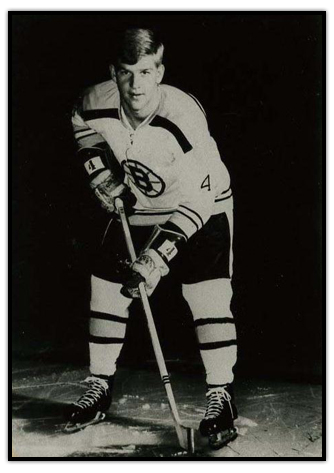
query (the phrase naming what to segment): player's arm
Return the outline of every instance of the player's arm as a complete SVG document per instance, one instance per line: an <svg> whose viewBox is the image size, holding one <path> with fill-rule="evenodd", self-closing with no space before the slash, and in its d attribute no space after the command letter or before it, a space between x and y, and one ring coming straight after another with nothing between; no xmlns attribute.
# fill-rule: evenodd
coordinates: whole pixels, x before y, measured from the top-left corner
<svg viewBox="0 0 334 473"><path fill-rule="evenodd" d="M76 108L73 113L72 122L74 132L74 136L77 144L77 155L85 170L90 186L101 205L106 211L110 213L115 211L114 201L116 197L122 195L126 204L132 204L127 206L129 208L134 204L132 195L127 186L123 183L124 177L124 173L109 146L100 134L90 127L82 118L78 109Z"/></svg>

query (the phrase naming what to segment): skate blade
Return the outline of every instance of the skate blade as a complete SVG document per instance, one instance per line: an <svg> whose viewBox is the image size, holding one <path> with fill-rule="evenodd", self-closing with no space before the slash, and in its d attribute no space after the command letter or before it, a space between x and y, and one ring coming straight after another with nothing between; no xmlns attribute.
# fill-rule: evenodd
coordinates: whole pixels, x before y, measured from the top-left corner
<svg viewBox="0 0 334 473"><path fill-rule="evenodd" d="M74 424L70 421L65 425L64 432L67 433L73 433L78 432L82 430L91 425L94 425L101 422L105 419L106 415L105 413L99 412L94 416L96 417L88 422L81 424L78 423Z"/></svg>
<svg viewBox="0 0 334 473"><path fill-rule="evenodd" d="M209 437L209 445L211 449L217 450L225 446L236 438L238 434L238 432L236 428L230 428L223 432L220 432L215 434L211 434Z"/></svg>

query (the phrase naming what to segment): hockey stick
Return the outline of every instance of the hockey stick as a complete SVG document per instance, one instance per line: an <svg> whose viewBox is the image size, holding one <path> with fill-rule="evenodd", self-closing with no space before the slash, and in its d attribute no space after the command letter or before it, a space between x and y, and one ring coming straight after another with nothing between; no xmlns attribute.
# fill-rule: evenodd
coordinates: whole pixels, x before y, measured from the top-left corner
<svg viewBox="0 0 334 473"><path fill-rule="evenodd" d="M182 425L175 400L161 347L155 325L151 309L143 281L139 285L139 289L141 301L146 318L151 339L161 378L165 387L169 405L178 439L180 446L190 453L194 453L194 430L186 427ZM132 263L136 260L136 255L127 219L124 208L123 202L121 198L115 198L115 205L120 217L126 244Z"/></svg>

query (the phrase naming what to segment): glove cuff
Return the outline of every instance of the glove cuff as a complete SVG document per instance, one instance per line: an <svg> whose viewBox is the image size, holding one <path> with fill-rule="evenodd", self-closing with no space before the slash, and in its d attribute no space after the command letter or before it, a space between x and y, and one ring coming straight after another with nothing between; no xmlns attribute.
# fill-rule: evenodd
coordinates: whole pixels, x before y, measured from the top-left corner
<svg viewBox="0 0 334 473"><path fill-rule="evenodd" d="M159 269L160 272L162 277L166 276L169 272L169 268L167 264L166 264L164 260L156 250L152 249L149 249L144 252L144 254L150 257L154 264L155 268Z"/></svg>
<svg viewBox="0 0 334 473"><path fill-rule="evenodd" d="M168 225L168 222L162 226L157 224L149 240L145 246L144 251L152 249L162 258L166 265L175 257L178 252L180 246L187 241L186 237L183 233L181 229L176 226L172 224Z"/></svg>

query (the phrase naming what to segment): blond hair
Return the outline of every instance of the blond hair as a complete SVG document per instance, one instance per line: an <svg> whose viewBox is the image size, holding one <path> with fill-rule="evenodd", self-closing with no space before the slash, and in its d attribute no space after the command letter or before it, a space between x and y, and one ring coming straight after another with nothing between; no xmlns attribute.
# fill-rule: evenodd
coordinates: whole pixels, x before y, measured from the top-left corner
<svg viewBox="0 0 334 473"><path fill-rule="evenodd" d="M163 44L157 39L155 34L151 29L136 28L132 28L125 31L120 39L117 54L117 63L131 64L135 64L143 57L149 55L153 56L156 66L160 66L162 64L164 48Z"/></svg>

